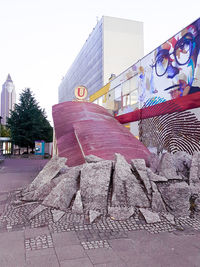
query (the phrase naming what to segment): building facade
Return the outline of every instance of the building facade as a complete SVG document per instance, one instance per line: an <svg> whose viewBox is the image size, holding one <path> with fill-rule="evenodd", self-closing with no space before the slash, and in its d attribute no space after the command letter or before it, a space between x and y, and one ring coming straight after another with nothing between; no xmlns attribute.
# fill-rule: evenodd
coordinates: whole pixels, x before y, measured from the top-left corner
<svg viewBox="0 0 200 267"><path fill-rule="evenodd" d="M83 85L87 87L89 96L99 90L104 85L107 83L112 74L118 75L125 69L143 56L144 52L143 23L124 19L103 16L101 20L97 24L91 33L63 79L59 87L59 102L69 101L74 99L74 89L79 85Z"/></svg>
<svg viewBox="0 0 200 267"><path fill-rule="evenodd" d="M7 117L11 116L10 115L10 110L13 110L16 102L16 96L15 87L11 78L10 74L9 73L5 82L2 87L1 98L1 110L2 124L5 125L6 123Z"/></svg>
<svg viewBox="0 0 200 267"><path fill-rule="evenodd" d="M117 119L122 123L127 123L132 133L139 138L149 149L158 153L165 151L173 152L184 151L192 155L194 151L200 151L200 18L199 18L176 34L171 38L131 66L99 90L89 97L91 101L113 111Z"/></svg>

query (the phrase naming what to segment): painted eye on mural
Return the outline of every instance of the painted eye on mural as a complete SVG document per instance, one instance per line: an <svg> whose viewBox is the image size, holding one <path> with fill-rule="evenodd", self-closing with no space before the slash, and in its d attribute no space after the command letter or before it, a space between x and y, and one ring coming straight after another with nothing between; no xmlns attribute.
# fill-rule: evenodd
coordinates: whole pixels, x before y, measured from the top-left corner
<svg viewBox="0 0 200 267"><path fill-rule="evenodd" d="M176 43L174 51L174 54L176 62L180 65L184 65L188 63L190 59L192 53L193 41L193 35L191 33L187 33Z"/></svg>
<svg viewBox="0 0 200 267"><path fill-rule="evenodd" d="M169 54L168 50L164 49L160 50L156 58L155 70L157 75L158 76L162 76L166 73L169 63Z"/></svg>

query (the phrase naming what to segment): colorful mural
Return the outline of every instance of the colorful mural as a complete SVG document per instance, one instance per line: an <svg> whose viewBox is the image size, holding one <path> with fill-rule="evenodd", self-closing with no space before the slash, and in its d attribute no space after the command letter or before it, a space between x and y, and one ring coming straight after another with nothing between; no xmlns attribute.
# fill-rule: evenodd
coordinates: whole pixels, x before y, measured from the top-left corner
<svg viewBox="0 0 200 267"><path fill-rule="evenodd" d="M191 154L196 150L200 151L200 18L193 23L182 30L122 73L110 82L109 90L107 93L106 101L101 101L102 105L106 108L112 109L116 118L120 123L125 124L139 121L139 133L140 139L148 148L152 147L156 148L158 153L166 150L173 153L180 150L185 151ZM103 98L103 95L98 99Z"/></svg>
<svg viewBox="0 0 200 267"><path fill-rule="evenodd" d="M198 107L200 106L200 18L174 36L128 69L111 82L110 89L116 88L116 83L121 84L122 89L127 80L137 79L137 84L134 88L130 87L130 92L133 88L138 90L138 108L142 109L162 103L167 101L171 101L166 113L170 114L175 111L181 111ZM163 105L160 105L157 109L157 113L150 108L148 110L148 117L163 115ZM141 119L146 118L147 112L143 110L140 113ZM128 112L118 112L118 115L124 114ZM139 117L135 115L133 109L133 118ZM195 93L199 95L190 96ZM174 107L171 110L170 107ZM180 100L183 96L184 98Z"/></svg>
<svg viewBox="0 0 200 267"><path fill-rule="evenodd" d="M139 77L139 97L140 107L146 107L146 103L151 99L155 97L159 97L166 100L172 100L198 92L200 92L200 58L199 54L200 46L200 18L197 21L185 28L176 35L160 46L151 53L139 61L140 66L138 67ZM187 101L186 97L184 101Z"/></svg>

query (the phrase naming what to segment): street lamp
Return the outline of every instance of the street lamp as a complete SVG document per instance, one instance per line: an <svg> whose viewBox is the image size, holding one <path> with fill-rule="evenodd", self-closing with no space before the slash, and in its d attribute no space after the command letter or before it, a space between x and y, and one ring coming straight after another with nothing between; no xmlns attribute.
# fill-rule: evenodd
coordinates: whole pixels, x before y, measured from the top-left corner
<svg viewBox="0 0 200 267"><path fill-rule="evenodd" d="M0 116L0 137L1 135L1 121L3 117Z"/></svg>

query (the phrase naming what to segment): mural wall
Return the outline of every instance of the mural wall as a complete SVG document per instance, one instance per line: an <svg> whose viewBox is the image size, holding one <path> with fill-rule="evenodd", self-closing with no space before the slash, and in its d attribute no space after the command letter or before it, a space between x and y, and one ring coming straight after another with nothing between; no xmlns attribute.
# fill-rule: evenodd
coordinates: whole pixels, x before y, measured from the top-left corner
<svg viewBox="0 0 200 267"><path fill-rule="evenodd" d="M118 76L110 82L110 91L102 98L107 100L102 102L105 107L109 102L109 106L114 110L116 118L122 123L129 123L135 121L139 121L139 131L142 142L148 146L156 146L158 151L167 150L171 152L178 150L184 150L192 154L194 150L200 150L200 130L199 126L200 120L200 115L194 113L192 109L198 109L200 106L200 18L184 29Z"/></svg>

